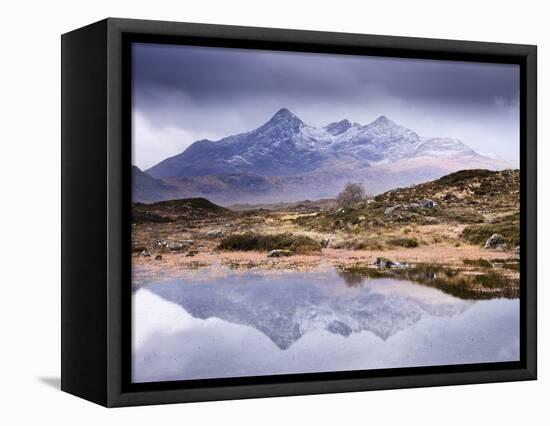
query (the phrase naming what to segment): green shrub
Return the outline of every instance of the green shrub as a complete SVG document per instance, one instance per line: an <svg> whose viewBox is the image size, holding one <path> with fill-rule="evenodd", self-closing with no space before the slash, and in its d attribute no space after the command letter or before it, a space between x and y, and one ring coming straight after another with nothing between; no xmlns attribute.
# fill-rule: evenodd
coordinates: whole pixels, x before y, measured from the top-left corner
<svg viewBox="0 0 550 426"><path fill-rule="evenodd" d="M413 238L407 238L403 237L401 238L394 238L387 241L387 243L394 246L398 246L408 248L413 248L418 247L419 243L417 239Z"/></svg>
<svg viewBox="0 0 550 426"><path fill-rule="evenodd" d="M384 249L384 247L380 240L375 238L367 238L363 239L359 238L357 239L347 240L334 245L334 248L339 249L367 250L377 250L379 251Z"/></svg>
<svg viewBox="0 0 550 426"><path fill-rule="evenodd" d="M462 237L467 241L473 244L482 245L486 242L489 237L496 233L501 235L506 239L510 246L513 245L519 245L520 240L519 235L519 223L497 223L477 225L472 225L465 228L462 232Z"/></svg>
<svg viewBox="0 0 550 426"><path fill-rule="evenodd" d="M455 222L459 223L468 224L483 223L484 219L481 214L472 209L447 208L441 210L437 212L438 216L444 219Z"/></svg>
<svg viewBox="0 0 550 426"><path fill-rule="evenodd" d="M301 235L295 236L291 234L281 234L265 235L253 233L245 233L247 234L233 235L229 236L221 241L219 248L223 250L238 251L268 251L277 249L284 250L290 250L296 254L306 254L320 251L321 247L320 243L309 237Z"/></svg>

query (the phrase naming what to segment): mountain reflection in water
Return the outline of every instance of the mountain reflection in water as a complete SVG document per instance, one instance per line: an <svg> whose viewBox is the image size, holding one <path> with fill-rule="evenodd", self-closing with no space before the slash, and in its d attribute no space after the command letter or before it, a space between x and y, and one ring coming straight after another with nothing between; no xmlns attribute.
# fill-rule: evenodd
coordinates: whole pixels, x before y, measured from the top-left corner
<svg viewBox="0 0 550 426"><path fill-rule="evenodd" d="M133 296L133 381L155 381L345 370L513 360L519 357L519 304L517 299L469 300L453 296L435 288L390 278L370 278L360 274L331 270L319 272L294 272L268 273L227 271L225 276L197 281L181 280L152 283L137 290Z"/></svg>

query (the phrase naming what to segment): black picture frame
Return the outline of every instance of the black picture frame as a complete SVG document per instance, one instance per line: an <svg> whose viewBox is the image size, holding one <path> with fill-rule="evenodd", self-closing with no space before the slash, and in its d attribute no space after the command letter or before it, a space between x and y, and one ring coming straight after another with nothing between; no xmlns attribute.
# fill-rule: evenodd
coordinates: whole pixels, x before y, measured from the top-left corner
<svg viewBox="0 0 550 426"><path fill-rule="evenodd" d="M536 380L537 358L537 229L537 171L537 46L525 45L367 35L109 18L63 35L62 44L62 390L108 407L262 397L526 380ZM129 43L140 41L279 50L520 64L521 81L520 102L520 158L521 218L520 361L512 362L237 378L154 383L130 383L130 223L131 183L130 120L131 84Z"/></svg>

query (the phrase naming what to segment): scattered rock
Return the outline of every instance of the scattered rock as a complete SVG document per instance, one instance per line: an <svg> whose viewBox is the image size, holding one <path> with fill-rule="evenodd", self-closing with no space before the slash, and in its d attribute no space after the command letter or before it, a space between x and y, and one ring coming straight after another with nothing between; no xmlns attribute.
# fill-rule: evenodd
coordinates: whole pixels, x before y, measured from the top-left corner
<svg viewBox="0 0 550 426"><path fill-rule="evenodd" d="M378 257L374 263L375 266L380 267L388 268L400 266L400 263L398 262L393 261L387 258L382 257Z"/></svg>
<svg viewBox="0 0 550 426"><path fill-rule="evenodd" d="M366 217L361 215L362 216L360 216L356 219L360 222L362 222L366 220Z"/></svg>
<svg viewBox="0 0 550 426"><path fill-rule="evenodd" d="M420 204L418 203L413 203L415 202L411 203L410 202L409 207L412 209L416 209L421 208Z"/></svg>
<svg viewBox="0 0 550 426"><path fill-rule="evenodd" d="M269 251L267 256L270 257L285 257L292 256L292 251L284 249L276 249L274 250Z"/></svg>
<svg viewBox="0 0 550 426"><path fill-rule="evenodd" d="M424 198L426 199L419 200L418 203L422 209L432 209L436 207L437 205L438 204L434 201L430 199Z"/></svg>
<svg viewBox="0 0 550 426"><path fill-rule="evenodd" d="M186 246L190 246L195 244L195 240L187 239L189 240L185 240L181 241L182 244Z"/></svg>
<svg viewBox="0 0 550 426"><path fill-rule="evenodd" d="M407 208L409 207L405 204L397 204L397 205L390 207L389 207L384 210L384 214L387 215L392 215L394 211L405 210L409 209Z"/></svg>
<svg viewBox="0 0 550 426"><path fill-rule="evenodd" d="M145 257L149 257L152 255L146 250L144 250L140 252L140 256Z"/></svg>
<svg viewBox="0 0 550 426"><path fill-rule="evenodd" d="M156 257L155 255L155 260L162 260L162 255L157 255Z"/></svg>
<svg viewBox="0 0 550 426"><path fill-rule="evenodd" d="M506 240L502 235L494 233L491 237L490 236L487 240L485 244L485 248L488 249L496 249L505 250L507 249L507 245Z"/></svg>
<svg viewBox="0 0 550 426"><path fill-rule="evenodd" d="M221 230L210 230L212 231L208 231L206 235L210 238L220 238L224 236L224 232Z"/></svg>
<svg viewBox="0 0 550 426"><path fill-rule="evenodd" d="M168 242L165 240L154 240L152 244L154 248L155 247L166 247L168 246Z"/></svg>
<svg viewBox="0 0 550 426"><path fill-rule="evenodd" d="M180 251L185 249L187 247L183 244L178 242L170 242L169 244L168 242L167 248L174 251Z"/></svg>

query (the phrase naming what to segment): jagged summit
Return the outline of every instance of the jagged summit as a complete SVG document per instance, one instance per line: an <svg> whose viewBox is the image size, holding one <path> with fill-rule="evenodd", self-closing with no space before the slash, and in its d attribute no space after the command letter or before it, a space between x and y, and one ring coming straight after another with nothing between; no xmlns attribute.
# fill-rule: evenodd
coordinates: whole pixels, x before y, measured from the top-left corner
<svg viewBox="0 0 550 426"><path fill-rule="evenodd" d="M278 110L266 124L266 125L273 124L278 124L294 126L300 126L304 124L302 120L286 108L282 108Z"/></svg>
<svg viewBox="0 0 550 426"><path fill-rule="evenodd" d="M395 131L410 132L414 133L413 131L396 123L383 114L376 119L370 123L362 127L371 131Z"/></svg>
<svg viewBox="0 0 550 426"><path fill-rule="evenodd" d="M299 118L288 109L286 108L280 108L274 115L271 119L272 120L280 120L291 119L295 119L299 120Z"/></svg>
<svg viewBox="0 0 550 426"><path fill-rule="evenodd" d="M396 125L396 123L391 120L384 115L382 115L380 116L368 125Z"/></svg>
<svg viewBox="0 0 550 426"><path fill-rule="evenodd" d="M324 127L325 130L329 133L335 136L339 135L346 132L348 129L352 127L352 126L351 122L347 119L343 119L343 120L336 122L331 123Z"/></svg>

